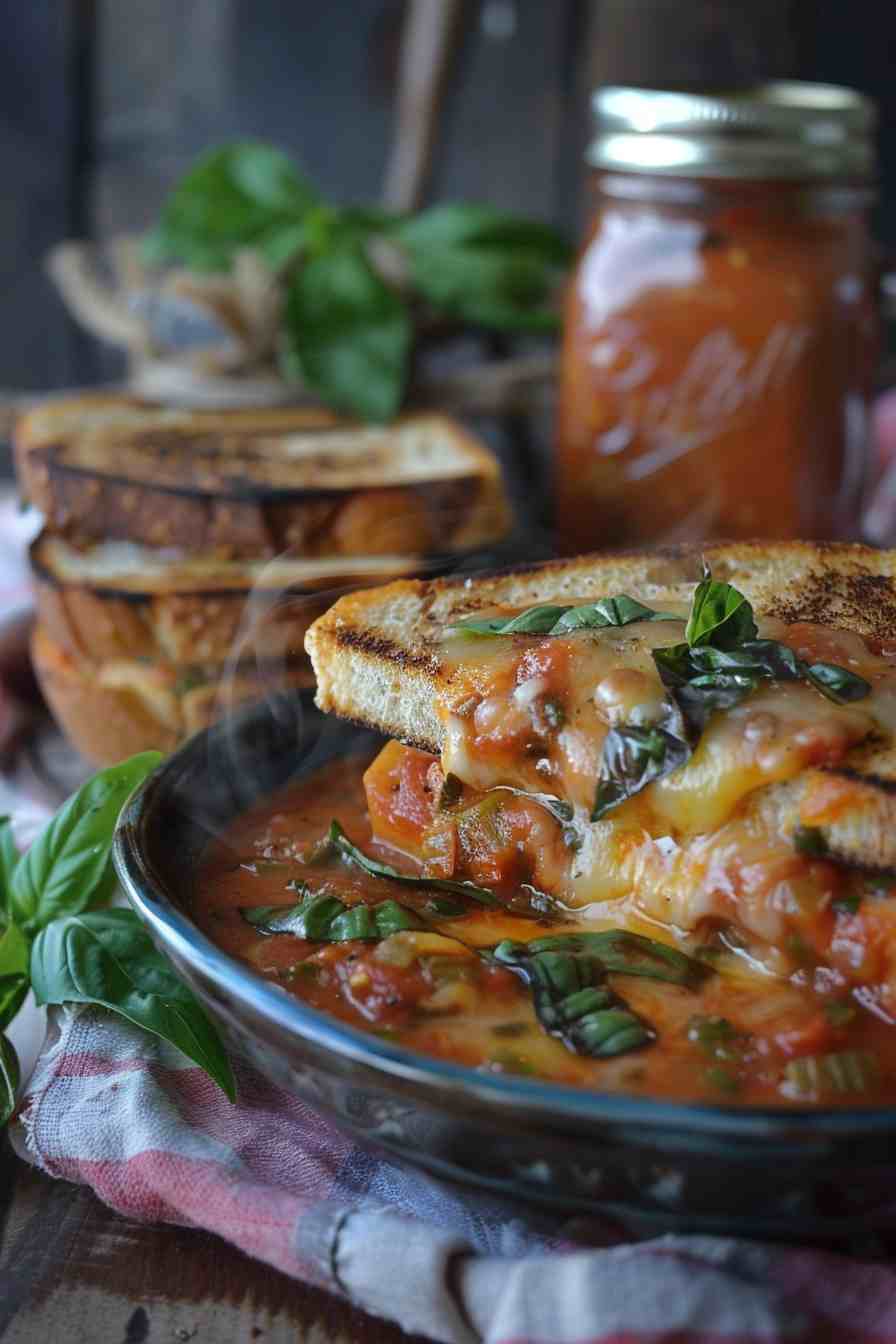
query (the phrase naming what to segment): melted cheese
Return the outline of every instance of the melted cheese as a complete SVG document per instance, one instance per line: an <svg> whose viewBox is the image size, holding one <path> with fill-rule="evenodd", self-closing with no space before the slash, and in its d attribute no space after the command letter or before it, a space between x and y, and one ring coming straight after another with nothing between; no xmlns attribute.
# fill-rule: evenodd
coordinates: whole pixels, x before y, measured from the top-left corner
<svg viewBox="0 0 896 1344"><path fill-rule="evenodd" d="M576 850L545 841L543 809L527 842L524 826L517 843L532 854L533 881L571 905L617 921L628 913L690 931L706 920L732 921L769 945L780 942L804 904L819 910L832 900L824 865L811 865L797 853L778 821L759 805L766 786L796 778L809 768L838 764L860 742L896 732L896 670L891 662L873 655L856 635L764 621L759 636L788 641L801 657L836 662L852 668L872 684L871 694L850 706L835 705L806 683L766 683L733 708L713 715L687 764L654 782L594 824L590 820L604 739L613 723L656 723L668 695L655 669L651 649L683 640L684 623L672 620L548 637L523 636L451 640L448 650L453 673L439 709L445 727L442 768L481 792L502 784L556 795L575 805Z"/></svg>
<svg viewBox="0 0 896 1344"><path fill-rule="evenodd" d="M443 769L483 792L499 784L554 793L588 810L593 803L604 738L610 726L620 723L647 724L660 721L667 695L650 654L653 648L682 641L684 622L639 622L619 629L581 631L567 637L515 637L451 641L453 675L438 710L444 726ZM858 664L873 688L868 698L847 707L834 704L805 683L773 683L762 687L732 709L713 716L688 763L651 784L645 792L656 815L653 833L697 834L722 826L746 796L767 784L796 778L809 764L836 764L854 746L878 731L896 732L896 674L891 664L855 647L856 636L844 635L843 663ZM787 630L777 622L765 622L761 636L777 638ZM554 720L563 717L554 731L543 710L552 703ZM621 820L629 804L623 804L615 813Z"/></svg>

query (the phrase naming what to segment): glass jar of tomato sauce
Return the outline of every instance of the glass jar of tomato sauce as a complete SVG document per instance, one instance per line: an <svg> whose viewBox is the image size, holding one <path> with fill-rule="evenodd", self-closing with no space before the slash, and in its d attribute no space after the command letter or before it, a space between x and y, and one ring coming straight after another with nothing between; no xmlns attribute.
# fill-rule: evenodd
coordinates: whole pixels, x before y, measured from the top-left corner
<svg viewBox="0 0 896 1344"><path fill-rule="evenodd" d="M593 167L593 205L588 232L568 293L561 366L556 453L558 533L564 551L712 537L837 538L856 534L864 469L867 411L876 359L877 268L867 220L872 199L874 107L857 93L831 86L792 83L768 85L729 97L618 88L601 88L593 99L599 129L588 156Z"/></svg>

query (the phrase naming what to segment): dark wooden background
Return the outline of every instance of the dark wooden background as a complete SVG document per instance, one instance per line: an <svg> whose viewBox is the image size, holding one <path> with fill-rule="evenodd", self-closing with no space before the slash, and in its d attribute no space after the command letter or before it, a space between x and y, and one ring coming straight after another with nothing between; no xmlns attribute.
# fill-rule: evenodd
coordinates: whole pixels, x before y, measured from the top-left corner
<svg viewBox="0 0 896 1344"><path fill-rule="evenodd" d="M63 237L101 237L146 226L166 190L205 146L236 135L268 138L295 153L326 190L343 199L374 198L380 190L392 128L392 102L404 6L395 0L6 0L0 61L0 165L5 197L0 215L0 285L5 307L0 331L0 390L50 388L114 378L120 369L116 356L77 331L41 270L44 250ZM878 232L891 245L896 239L896 135L896 82L892 77L896 4L848 0L468 0L445 99L430 188L431 198L486 199L577 227L582 181L581 159L589 128L588 93L601 80L652 82L698 81L723 84L760 77L808 77L844 82L864 89L882 102L884 196Z"/></svg>

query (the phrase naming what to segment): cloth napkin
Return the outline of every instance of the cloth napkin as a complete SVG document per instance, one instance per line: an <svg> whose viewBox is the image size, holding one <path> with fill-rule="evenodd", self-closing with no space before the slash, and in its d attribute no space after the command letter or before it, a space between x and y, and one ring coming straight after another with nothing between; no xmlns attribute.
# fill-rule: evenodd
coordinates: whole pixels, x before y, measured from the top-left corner
<svg viewBox="0 0 896 1344"><path fill-rule="evenodd" d="M209 1078L167 1044L98 1009L65 1008L52 1013L45 1047L25 1093L12 1135L19 1153L49 1175L89 1185L100 1198L126 1217L204 1227L294 1277L342 1295L363 1309L446 1344L839 1344L888 1344L896 1339L896 1272L889 1267L828 1253L702 1236L666 1236L633 1244L615 1243L618 1232L597 1222L587 1229L587 1245L575 1244L586 1229L548 1215L528 1215L492 1196L444 1185L360 1146L305 1105L238 1063L239 1100L232 1106Z"/></svg>

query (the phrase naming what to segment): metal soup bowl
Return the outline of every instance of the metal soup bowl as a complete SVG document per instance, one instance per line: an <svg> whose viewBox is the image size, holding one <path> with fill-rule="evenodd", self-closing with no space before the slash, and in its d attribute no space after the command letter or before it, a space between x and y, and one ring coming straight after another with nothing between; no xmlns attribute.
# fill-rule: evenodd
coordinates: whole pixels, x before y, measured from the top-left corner
<svg viewBox="0 0 896 1344"><path fill-rule="evenodd" d="M217 947L190 919L197 864L207 844L246 809L337 756L377 746L376 735L323 718L305 695L284 694L250 707L195 737L162 764L128 802L117 827L113 862L134 909L214 1019L229 1049L245 1057L268 1079L325 1113L354 1135L434 1174L470 1183L570 1214L609 1214L630 1224L761 1236L832 1238L896 1223L896 1109L802 1110L676 1103L582 1090L524 1077L489 1074L407 1050L315 1011Z"/></svg>

